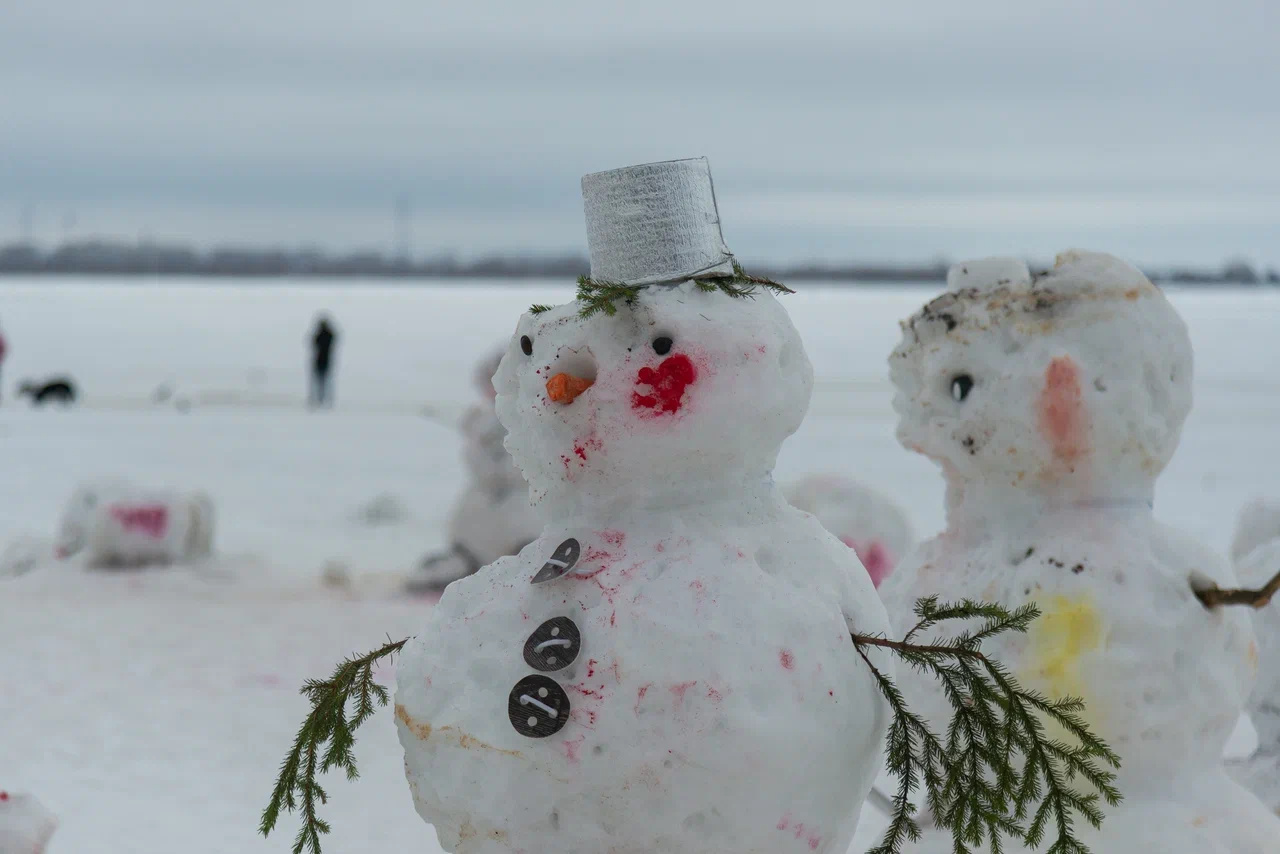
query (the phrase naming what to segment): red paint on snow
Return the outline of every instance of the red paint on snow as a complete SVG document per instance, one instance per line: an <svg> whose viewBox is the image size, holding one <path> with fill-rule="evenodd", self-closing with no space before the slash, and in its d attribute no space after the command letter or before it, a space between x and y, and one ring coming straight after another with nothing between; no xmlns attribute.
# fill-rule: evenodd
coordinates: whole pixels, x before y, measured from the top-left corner
<svg viewBox="0 0 1280 854"><path fill-rule="evenodd" d="M580 444L575 444L574 449L574 453L584 461L587 459L586 449Z"/></svg>
<svg viewBox="0 0 1280 854"><path fill-rule="evenodd" d="M636 715L639 716L639 708L647 693L652 686L653 688L653 683L646 683L637 689L637 699L633 709Z"/></svg>
<svg viewBox="0 0 1280 854"><path fill-rule="evenodd" d="M626 536L624 531L617 530L608 530L600 532L601 539L606 543L616 548L623 548Z"/></svg>
<svg viewBox="0 0 1280 854"><path fill-rule="evenodd" d="M822 842L821 838L815 834L809 836L808 843L811 850L817 850Z"/></svg>
<svg viewBox="0 0 1280 854"><path fill-rule="evenodd" d="M168 507L162 504L142 505L126 505L116 504L109 508L110 515L127 531L138 532L152 539L160 539L166 534L168 523Z"/></svg>
<svg viewBox="0 0 1280 854"><path fill-rule="evenodd" d="M782 667L787 670L793 670L795 665L794 654L790 651L785 649L779 650L779 660Z"/></svg>
<svg viewBox="0 0 1280 854"><path fill-rule="evenodd" d="M0 801L5 801L9 800L9 794L5 791L0 791Z"/></svg>
<svg viewBox="0 0 1280 854"><path fill-rule="evenodd" d="M720 703L723 699L723 693L715 688L709 686L707 692L707 696L709 700L715 703Z"/></svg>
<svg viewBox="0 0 1280 854"><path fill-rule="evenodd" d="M790 824L790 815L786 814L781 818L776 826L776 830L782 831L786 830Z"/></svg>
<svg viewBox="0 0 1280 854"><path fill-rule="evenodd" d="M672 685L669 689L678 703L683 703L688 690L698 683L695 681L689 681Z"/></svg>
<svg viewBox="0 0 1280 854"><path fill-rule="evenodd" d="M645 414L665 414L677 412L681 409L687 387L696 381L697 372L692 361L685 354L676 354L665 359L657 368L642 367L637 374L636 385L649 387L649 393L643 395L638 389L632 395L632 409L642 412L648 410Z"/></svg>
<svg viewBox="0 0 1280 854"><path fill-rule="evenodd" d="M1078 366L1068 355L1052 359L1045 373L1045 383L1037 403L1038 427L1040 433L1049 443L1057 460L1068 465L1074 463L1087 452L1088 419L1084 404Z"/></svg>
<svg viewBox="0 0 1280 854"><path fill-rule="evenodd" d="M842 542L854 550L877 589L882 582L892 571L894 564L891 554L881 541L875 540L859 542L851 537L846 536L841 538Z"/></svg>
<svg viewBox="0 0 1280 854"><path fill-rule="evenodd" d="M594 659L589 659L587 666L588 667L587 678L593 678L595 671L595 667L598 662Z"/></svg>

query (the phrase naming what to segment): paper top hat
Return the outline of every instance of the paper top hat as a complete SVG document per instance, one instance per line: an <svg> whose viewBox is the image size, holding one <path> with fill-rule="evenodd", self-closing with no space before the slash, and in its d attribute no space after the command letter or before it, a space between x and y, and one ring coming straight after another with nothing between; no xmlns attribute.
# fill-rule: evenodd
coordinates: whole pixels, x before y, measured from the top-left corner
<svg viewBox="0 0 1280 854"><path fill-rule="evenodd" d="M601 282L636 285L676 282L698 277L733 276L733 256L723 239L708 160L704 157L639 165L585 175L582 184L592 279Z"/></svg>

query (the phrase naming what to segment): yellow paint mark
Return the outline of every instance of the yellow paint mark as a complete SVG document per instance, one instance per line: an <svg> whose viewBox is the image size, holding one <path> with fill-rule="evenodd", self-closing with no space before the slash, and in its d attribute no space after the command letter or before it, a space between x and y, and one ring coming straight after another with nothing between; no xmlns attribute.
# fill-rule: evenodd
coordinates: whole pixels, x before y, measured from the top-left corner
<svg viewBox="0 0 1280 854"><path fill-rule="evenodd" d="M1028 681L1038 685L1052 700L1072 695L1086 700L1085 717L1095 723L1099 717L1098 700L1088 689L1088 683L1081 661L1082 657L1100 647L1103 640L1102 620L1090 596L1084 595L1076 597L1055 596L1046 603L1040 602L1042 616L1031 624L1029 631L1029 652Z"/></svg>
<svg viewBox="0 0 1280 854"><path fill-rule="evenodd" d="M1259 660L1259 653L1256 641L1250 641L1248 652L1248 658L1251 668L1256 672Z"/></svg>

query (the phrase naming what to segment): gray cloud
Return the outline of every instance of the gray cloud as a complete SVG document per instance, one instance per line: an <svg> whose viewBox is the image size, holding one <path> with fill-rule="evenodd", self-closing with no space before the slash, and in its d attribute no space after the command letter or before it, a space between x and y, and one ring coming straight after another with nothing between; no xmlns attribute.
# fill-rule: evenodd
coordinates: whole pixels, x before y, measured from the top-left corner
<svg viewBox="0 0 1280 854"><path fill-rule="evenodd" d="M598 3L271 2L172 3L161 0L46 0L0 10L0 237L6 211L34 202L40 235L53 238L61 212L75 209L80 232L183 238L205 244L226 240L347 247L389 244L392 200L404 193L414 199L416 247L477 252L500 248L576 249L582 245L577 179L584 171L701 153L711 157L731 239L742 256L919 258L937 252L1054 251L1076 234L1145 262L1216 261L1237 250L1280 263L1280 95L1280 64L1273 50L1280 14L1271 0L1084 2L838 3L809 4L649 2L640 15Z"/></svg>

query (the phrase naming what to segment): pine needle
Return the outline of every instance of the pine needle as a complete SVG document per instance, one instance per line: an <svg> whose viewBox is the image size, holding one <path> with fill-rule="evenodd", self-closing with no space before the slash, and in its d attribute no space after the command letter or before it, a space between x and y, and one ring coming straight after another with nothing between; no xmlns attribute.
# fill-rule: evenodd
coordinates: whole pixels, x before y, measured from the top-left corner
<svg viewBox="0 0 1280 854"><path fill-rule="evenodd" d="M348 780L355 780L358 775L353 749L355 730L390 700L388 690L373 679L373 668L376 663L397 653L409 640L405 639L385 645L363 656L350 658L338 665L329 680L308 680L301 689L313 708L300 728L291 749L284 759L268 805L262 814L259 831L265 838L275 828L281 810L302 813L302 824L293 846L293 854L320 854L320 836L329 832L329 824L317 816L317 806L327 802L327 794L317 781L318 776L336 768L344 769Z"/></svg>
<svg viewBox="0 0 1280 854"><path fill-rule="evenodd" d="M1051 701L1037 692L1024 690L1001 664L980 652L981 642L1007 632L1024 633L1041 612L1032 604L1010 611L997 605L971 601L941 605L932 597L917 601L915 612L920 621L899 641L853 633L853 640L890 706L893 715L886 748L887 769L900 779L889 824L881 843L868 854L900 854L903 845L922 836L910 796L923 786L927 804L937 822L952 832L955 854L964 854L985 843L993 854L1002 853L1004 836L1036 848L1051 829L1056 838L1046 854L1091 854L1072 832L1078 816L1098 828L1103 820L1100 801L1115 807L1122 797L1114 786L1115 774L1103 767L1119 768L1119 757L1079 717L1084 705L1077 697ZM909 709L898 687L871 663L866 648L883 647L915 669L935 677L955 712L944 736L936 735L925 721ZM983 619L978 629L962 632L949 640L927 645L913 644L912 638L944 621ZM1045 717L1063 727L1076 744L1050 739L1043 730ZM1071 786L1078 777L1095 790L1084 795Z"/></svg>

